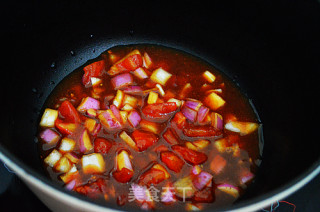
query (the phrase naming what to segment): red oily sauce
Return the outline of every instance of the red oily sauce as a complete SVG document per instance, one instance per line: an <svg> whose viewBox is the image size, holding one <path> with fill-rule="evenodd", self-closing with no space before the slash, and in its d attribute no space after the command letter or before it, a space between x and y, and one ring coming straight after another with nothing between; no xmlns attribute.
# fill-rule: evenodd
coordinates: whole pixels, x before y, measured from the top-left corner
<svg viewBox="0 0 320 212"><path fill-rule="evenodd" d="M259 120L249 101L229 79L209 64L189 54L170 48L154 45L131 45L113 47L67 76L54 90L47 100L40 123L39 132L41 155L45 167L50 177L68 189L107 205L115 204L122 210L138 209L157 210L189 210L215 208L231 204L238 199L253 180L260 160L259 137Z"/></svg>

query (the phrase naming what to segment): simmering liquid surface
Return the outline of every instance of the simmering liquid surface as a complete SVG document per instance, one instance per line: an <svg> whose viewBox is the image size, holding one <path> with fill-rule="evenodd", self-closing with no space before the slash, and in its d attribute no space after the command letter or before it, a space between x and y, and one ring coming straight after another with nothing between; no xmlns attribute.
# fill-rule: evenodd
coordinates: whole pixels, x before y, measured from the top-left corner
<svg viewBox="0 0 320 212"><path fill-rule="evenodd" d="M191 55L174 49L153 45L131 45L114 47L102 53L99 57L74 71L58 84L47 100L44 108L53 110L53 125L47 124L51 121L42 116L39 131L41 157L50 178L68 189L86 196L105 205L117 205L120 210L141 209L187 210L215 208L231 204L239 198L253 180L260 160L259 137L259 120L249 101L232 81L209 64ZM89 97L98 100L94 103L86 105L85 99ZM44 131L49 129L56 137L46 137ZM130 144L121 136L123 132L134 142ZM74 142L72 146L62 146L63 140ZM49 156L55 149L58 153L55 159ZM87 161L83 158L88 155L92 155L96 158ZM68 102L75 110L66 107L64 102ZM127 161L118 155L128 156ZM86 168L88 162L95 165ZM184 193L177 187L184 187ZM163 199L166 194L171 198ZM100 61L99 65L92 64Z"/></svg>

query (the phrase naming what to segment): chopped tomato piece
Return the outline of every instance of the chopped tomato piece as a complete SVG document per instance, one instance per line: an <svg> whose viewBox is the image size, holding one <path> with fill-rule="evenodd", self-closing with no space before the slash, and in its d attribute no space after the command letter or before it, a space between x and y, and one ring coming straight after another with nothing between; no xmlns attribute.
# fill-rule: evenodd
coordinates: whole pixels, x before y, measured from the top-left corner
<svg viewBox="0 0 320 212"><path fill-rule="evenodd" d="M106 61L102 60L100 61L99 61L92 63L88 65L83 68L84 72L85 72L82 79L83 85L87 86L90 85L91 79L91 77L98 77L102 75L104 70L105 70L105 62Z"/></svg>
<svg viewBox="0 0 320 212"><path fill-rule="evenodd" d="M227 163L227 162L222 156L218 155L216 155L213 159L210 164L210 169L214 172L212 173L218 174L223 170Z"/></svg>
<svg viewBox="0 0 320 212"><path fill-rule="evenodd" d="M129 182L133 175L133 171L124 167L119 171L120 170L118 170L114 172L113 171L113 176L117 181L121 183L125 183Z"/></svg>
<svg viewBox="0 0 320 212"><path fill-rule="evenodd" d="M152 184L156 185L157 184L161 182L166 179L165 172L159 169L151 168L140 176L139 180L139 184L148 186Z"/></svg>
<svg viewBox="0 0 320 212"><path fill-rule="evenodd" d="M207 159L208 158L206 154L193 150L189 149L186 147L178 145L174 145L173 147L172 145L172 150L173 150L183 157L184 159L184 160L193 165L196 165L204 163Z"/></svg>
<svg viewBox="0 0 320 212"><path fill-rule="evenodd" d="M143 151L150 147L151 146L158 141L159 138L154 134L153 133L139 130L135 130L132 134L132 136L139 150L139 151Z"/></svg>
<svg viewBox="0 0 320 212"><path fill-rule="evenodd" d="M175 153L168 151L163 151L165 152L161 152L160 157L162 162L164 162L169 169L173 171L179 173L182 168L184 164L184 161L179 158Z"/></svg>
<svg viewBox="0 0 320 212"><path fill-rule="evenodd" d="M115 75L125 71L132 71L142 66L143 64L142 56L138 50L135 50L131 52L122 59L113 65L108 72L111 75Z"/></svg>
<svg viewBox="0 0 320 212"><path fill-rule="evenodd" d="M174 130L175 129L168 128L164 134L163 133L163 138L170 144L172 145L179 144L179 141L178 136Z"/></svg>
<svg viewBox="0 0 320 212"><path fill-rule="evenodd" d="M75 108L70 101L67 100L63 102L62 103L58 109L60 116L62 116L64 121L66 122L75 123L80 122L81 120L77 110Z"/></svg>
<svg viewBox="0 0 320 212"><path fill-rule="evenodd" d="M100 178L97 181L84 185L76 187L75 190L77 192L83 195L89 196L89 197L93 198L97 198L99 194L101 194L105 192L106 190L106 184L104 179Z"/></svg>
<svg viewBox="0 0 320 212"><path fill-rule="evenodd" d="M185 127L187 123L186 118L183 114L182 112L177 112L172 120L173 124L174 122L178 128L181 129Z"/></svg>
<svg viewBox="0 0 320 212"><path fill-rule="evenodd" d="M112 142L109 141L103 138L96 138L94 142L94 152L98 153L107 154L109 150L110 150L112 146Z"/></svg>
<svg viewBox="0 0 320 212"><path fill-rule="evenodd" d="M77 129L78 125L74 123L66 123L60 119L58 118L55 122L55 126L59 131L60 132L65 135L69 135L75 133Z"/></svg>
<svg viewBox="0 0 320 212"><path fill-rule="evenodd" d="M213 202L215 199L214 193L212 187L205 187L205 188L199 191L196 191L194 194L193 200L197 202L208 203Z"/></svg>
<svg viewBox="0 0 320 212"><path fill-rule="evenodd" d="M205 137L218 136L222 134L222 132L217 130L211 126L193 126L189 125L189 126L183 129L184 136L185 135L191 137Z"/></svg>
<svg viewBox="0 0 320 212"><path fill-rule="evenodd" d="M176 111L178 107L177 106L175 102L166 102L164 103L160 103L150 104L146 106L142 109L142 111L144 114L146 116L150 118L168 118L172 113Z"/></svg>

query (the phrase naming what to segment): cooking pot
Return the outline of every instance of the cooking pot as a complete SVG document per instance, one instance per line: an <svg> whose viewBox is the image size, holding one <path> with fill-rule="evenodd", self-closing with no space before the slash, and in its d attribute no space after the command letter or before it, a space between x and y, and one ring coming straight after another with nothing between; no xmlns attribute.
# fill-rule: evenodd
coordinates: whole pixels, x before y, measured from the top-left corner
<svg viewBox="0 0 320 212"><path fill-rule="evenodd" d="M314 75L319 71L320 6L318 1L276 1L243 1L231 4L220 1L192 4L186 2L174 4L161 1L140 4L136 2L74 1L6 1L2 7L1 18L2 61L1 66L1 102L0 159L21 178L52 211L97 211L122 210L117 205L96 203L84 197L66 190L51 181L46 175L40 161L36 138L39 119L43 111L42 107L47 97L57 84L72 71L109 48L117 45L138 44L158 44L182 50L204 59L229 76L244 92L253 104L263 124L263 132L264 144L261 164L254 182L243 196L232 205L218 210L256 211L286 197L305 185L320 172L320 144L316 135L318 126L314 122L319 107L316 107L318 78Z"/></svg>

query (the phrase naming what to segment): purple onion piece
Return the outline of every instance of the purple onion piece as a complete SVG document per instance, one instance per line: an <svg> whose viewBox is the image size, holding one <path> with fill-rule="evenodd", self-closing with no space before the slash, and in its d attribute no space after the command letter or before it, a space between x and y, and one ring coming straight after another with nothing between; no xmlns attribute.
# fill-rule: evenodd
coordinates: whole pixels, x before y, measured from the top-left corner
<svg viewBox="0 0 320 212"><path fill-rule="evenodd" d="M220 114L216 113L213 112L211 118L212 116L212 124L214 128L219 130L223 130L224 126L223 125L223 118Z"/></svg>
<svg viewBox="0 0 320 212"><path fill-rule="evenodd" d="M112 84L115 89L117 89L121 88L125 86L131 85L133 82L133 78L131 74L129 73L125 73L123 74L117 75L117 76L112 78L111 81Z"/></svg>
<svg viewBox="0 0 320 212"><path fill-rule="evenodd" d="M203 189L212 179L213 177L210 173L203 171L193 179L193 183L196 189L197 188L199 190Z"/></svg>
<svg viewBox="0 0 320 212"><path fill-rule="evenodd" d="M65 187L66 189L70 191L74 188L76 184L76 180L74 178L73 180L66 184Z"/></svg>
<svg viewBox="0 0 320 212"><path fill-rule="evenodd" d="M254 178L254 174L249 171L247 172L242 176L240 180L241 180L241 183L245 184L246 183L253 179Z"/></svg>
<svg viewBox="0 0 320 212"><path fill-rule="evenodd" d="M200 101L196 101L196 100L194 101L188 100L185 102L185 106L186 106L196 111L198 111L202 104Z"/></svg>
<svg viewBox="0 0 320 212"><path fill-rule="evenodd" d="M142 94L143 92L143 88L142 90L141 86L131 85L133 86L129 86L123 90L125 94L126 93L129 94L134 94L132 95L137 94Z"/></svg>
<svg viewBox="0 0 320 212"><path fill-rule="evenodd" d="M198 123L204 122L203 121L209 112L209 108L206 107L202 105L199 109L197 119Z"/></svg>
<svg viewBox="0 0 320 212"><path fill-rule="evenodd" d="M139 124L141 120L141 118L138 112L134 110L133 111L132 110L128 116L128 119L130 123L133 127L137 127Z"/></svg>
<svg viewBox="0 0 320 212"><path fill-rule="evenodd" d="M111 105L110 108L113 114L119 122L121 121L121 117L119 109L114 105Z"/></svg>
<svg viewBox="0 0 320 212"><path fill-rule="evenodd" d="M181 110L181 111L186 118L192 122L195 122L197 115L197 111L194 110L188 107L184 106L183 106Z"/></svg>
<svg viewBox="0 0 320 212"><path fill-rule="evenodd" d="M40 138L46 142L47 143L57 143L55 142L59 141L60 137L59 134L54 131L50 129L46 129L40 133Z"/></svg>
<svg viewBox="0 0 320 212"><path fill-rule="evenodd" d="M88 97L84 98L77 109L80 111L85 111L89 109L93 109L98 110L100 109L100 102L98 100L91 97Z"/></svg>

